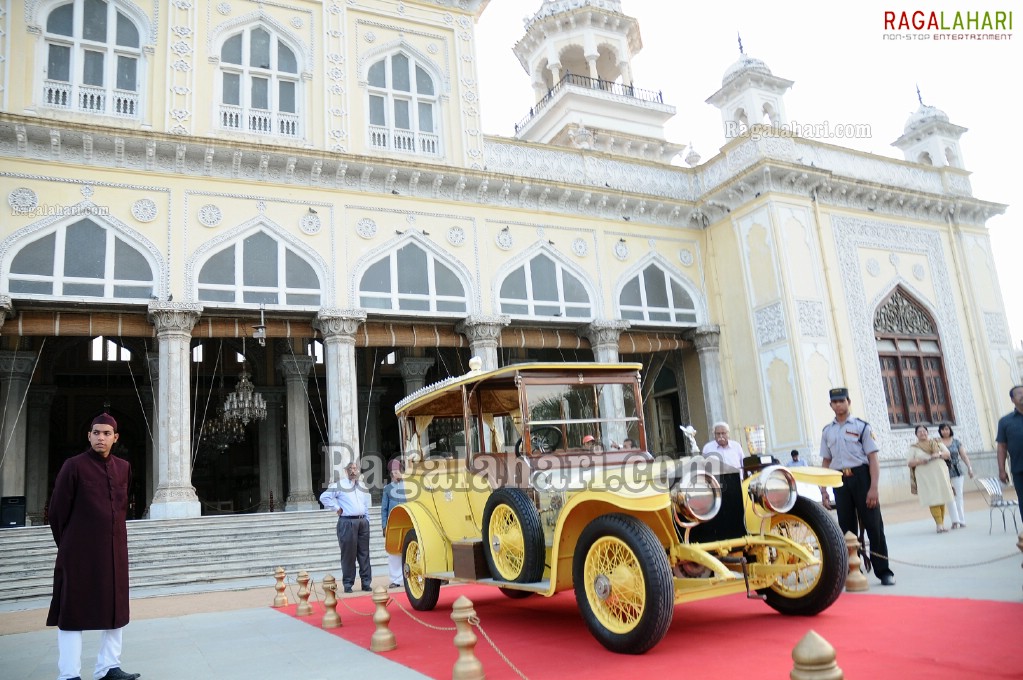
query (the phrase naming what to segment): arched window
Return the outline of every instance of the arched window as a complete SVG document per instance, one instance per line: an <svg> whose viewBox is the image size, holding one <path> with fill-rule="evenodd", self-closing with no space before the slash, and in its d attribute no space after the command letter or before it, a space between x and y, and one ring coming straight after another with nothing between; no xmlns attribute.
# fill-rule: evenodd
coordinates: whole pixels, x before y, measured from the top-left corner
<svg viewBox="0 0 1023 680"><path fill-rule="evenodd" d="M276 35L259 24L229 37L222 45L219 64L220 74L220 94L219 125L223 128L258 134L297 137L301 135L298 110L301 99L300 95L298 63L295 51Z"/></svg>
<svg viewBox="0 0 1023 680"><path fill-rule="evenodd" d="M102 0L74 0L54 8L46 17L44 36L46 47L46 68L43 80L42 102L43 106L136 119L140 115L139 98L140 63L142 58L139 28L115 3Z"/></svg>
<svg viewBox="0 0 1023 680"><path fill-rule="evenodd" d="M201 267L198 278L198 300L206 302L261 304L281 304L299 306L319 306L321 301L321 281L313 266L297 252L266 232L258 231L211 255Z"/></svg>
<svg viewBox="0 0 1023 680"><path fill-rule="evenodd" d="M438 132L438 103L437 90L433 77L415 58L403 52L397 52L381 59L370 66L368 73L368 90L369 144L374 147L419 154L440 155L440 142Z"/></svg>
<svg viewBox="0 0 1023 680"><path fill-rule="evenodd" d="M531 316L589 318L593 316L592 306L588 292L582 281L564 267L561 262L556 261L546 254L540 253L507 275L500 286L499 301L501 313L518 316Z"/></svg>
<svg viewBox="0 0 1023 680"><path fill-rule="evenodd" d="M368 309L466 314L467 302L464 286L454 271L442 262L432 253L414 243L408 243L369 266L363 275L359 284L360 305Z"/></svg>
<svg viewBox="0 0 1023 680"><path fill-rule="evenodd" d="M63 297L85 297L147 300L153 295L155 280L152 266L144 254L110 229L86 218L48 233L21 247L12 258L6 286L9 293Z"/></svg>
<svg viewBox="0 0 1023 680"><path fill-rule="evenodd" d="M621 318L636 321L674 323L692 325L697 324L697 314L693 299L680 282L655 263L651 263L624 285L619 297L619 311Z"/></svg>
<svg viewBox="0 0 1023 680"><path fill-rule="evenodd" d="M923 423L938 423L953 420L952 406L948 397L947 383L937 328L930 314L898 286L874 313L874 328L890 422L891 426L908 426Z"/></svg>

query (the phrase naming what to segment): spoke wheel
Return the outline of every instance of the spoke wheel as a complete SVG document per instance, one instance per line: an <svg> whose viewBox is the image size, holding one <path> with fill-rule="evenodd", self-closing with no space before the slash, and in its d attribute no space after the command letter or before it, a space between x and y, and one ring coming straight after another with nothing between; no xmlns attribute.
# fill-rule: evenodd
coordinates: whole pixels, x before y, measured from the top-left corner
<svg viewBox="0 0 1023 680"><path fill-rule="evenodd" d="M651 529L641 521L629 515L612 514L598 517L585 528L581 535L575 552L573 576L577 602L591 632L604 646L614 652L638 654L647 651L660 641L666 633L672 619L674 600L672 577L664 549Z"/></svg>
<svg viewBox="0 0 1023 680"><path fill-rule="evenodd" d="M425 577L425 562L420 544L415 531L410 529L403 542L402 559L406 594L413 608L420 611L428 611L434 608L438 600L441 580Z"/></svg>
<svg viewBox="0 0 1023 680"><path fill-rule="evenodd" d="M484 539L484 550L491 574L497 580L511 582L528 583L540 580L543 574L545 549L538 511L522 489L502 488L494 492L488 500L483 515Z"/></svg>
<svg viewBox="0 0 1023 680"><path fill-rule="evenodd" d="M807 498L799 497L790 512L776 515L771 520L770 533L782 536L801 544L820 560L820 564L813 566L800 563L796 556L776 549L765 549L765 562L772 565L787 564L792 566L792 570L778 576L770 587L759 591L764 594L767 604L781 613L795 615L816 615L833 604L843 590L848 570L848 556L840 529L831 517L819 506Z"/></svg>

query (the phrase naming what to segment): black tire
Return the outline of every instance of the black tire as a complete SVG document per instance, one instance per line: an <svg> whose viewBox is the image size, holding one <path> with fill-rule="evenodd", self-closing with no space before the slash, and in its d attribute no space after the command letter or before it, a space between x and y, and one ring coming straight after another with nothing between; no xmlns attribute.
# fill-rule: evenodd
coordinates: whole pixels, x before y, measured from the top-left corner
<svg viewBox="0 0 1023 680"><path fill-rule="evenodd" d="M670 626L674 609L674 594L672 574L665 550L650 527L635 517L622 514L610 514L597 517L583 531L576 546L573 567L573 579L578 608L595 638L609 650L617 653L640 654L649 650L663 638ZM641 589L631 593L623 590L616 592L614 583L598 567L610 557L617 581L622 571L642 577ZM617 623L618 632L609 628L604 621ZM626 601L629 594L633 596L633 602Z"/></svg>
<svg viewBox="0 0 1023 680"><path fill-rule="evenodd" d="M771 587L760 590L769 606L782 614L804 616L813 616L825 610L835 602L843 590L848 571L848 554L842 532L832 517L816 503L800 496L790 512L776 515L771 520L771 533L782 535L801 543L821 558L820 567L798 569L788 575L779 577ZM779 556L772 551L766 551L768 561L774 561Z"/></svg>
<svg viewBox="0 0 1023 680"><path fill-rule="evenodd" d="M403 541L402 554L402 566L405 579L405 592L413 608L419 611L430 611L437 605L442 580L425 577L422 556L422 548L415 531L411 530L406 533Z"/></svg>
<svg viewBox="0 0 1023 680"><path fill-rule="evenodd" d="M531 591L527 591L501 587L499 591L510 599L525 599L535 594Z"/></svg>
<svg viewBox="0 0 1023 680"><path fill-rule="evenodd" d="M497 581L528 583L539 581L543 576L545 552L544 538L538 510L522 489L505 487L495 490L488 499L483 513L482 524L484 551L491 576Z"/></svg>

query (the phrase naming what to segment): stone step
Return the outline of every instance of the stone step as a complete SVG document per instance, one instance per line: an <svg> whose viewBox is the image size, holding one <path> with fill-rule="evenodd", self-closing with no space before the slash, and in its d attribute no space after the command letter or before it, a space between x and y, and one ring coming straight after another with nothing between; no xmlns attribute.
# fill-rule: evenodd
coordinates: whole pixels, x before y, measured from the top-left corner
<svg viewBox="0 0 1023 680"><path fill-rule="evenodd" d="M219 589L232 581L265 580L269 587L274 584L273 573L277 566L284 567L292 584L299 570L320 574L329 572L340 578L340 557L335 534L336 516L324 511L301 511L165 520L139 520L128 522L130 585L132 589L166 593L178 591L200 592ZM0 530L0 572L6 576L0 583L0 604L48 598L51 594L53 567L56 551L49 528L42 526ZM379 521L379 508L373 508L369 515L371 526L370 559L375 573L384 573L387 563Z"/></svg>

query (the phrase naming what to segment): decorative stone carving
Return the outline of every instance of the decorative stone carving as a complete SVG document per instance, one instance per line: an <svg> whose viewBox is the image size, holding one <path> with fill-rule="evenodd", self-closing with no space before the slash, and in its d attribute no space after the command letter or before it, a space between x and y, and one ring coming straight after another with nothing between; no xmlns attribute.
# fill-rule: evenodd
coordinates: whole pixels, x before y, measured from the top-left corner
<svg viewBox="0 0 1023 680"><path fill-rule="evenodd" d="M90 184L84 184L81 188L80 192L84 198L89 199L94 195L94 190Z"/></svg>
<svg viewBox="0 0 1023 680"><path fill-rule="evenodd" d="M317 233L321 230L321 221L318 215L310 213L302 216L299 225L304 234L313 235Z"/></svg>
<svg viewBox="0 0 1023 680"><path fill-rule="evenodd" d="M571 247L574 254L579 257L585 257L588 253L588 244L586 240L580 237L573 240Z"/></svg>
<svg viewBox="0 0 1023 680"><path fill-rule="evenodd" d="M421 357L402 357L398 362L398 368L402 377L406 383L415 382L421 387L425 379L426 373L436 362L435 358Z"/></svg>
<svg viewBox="0 0 1023 680"><path fill-rule="evenodd" d="M290 23L294 28L299 29L303 27L303 21L301 17L295 16L290 21Z"/></svg>
<svg viewBox="0 0 1023 680"><path fill-rule="evenodd" d="M377 233L377 226L374 220L370 218L361 218L356 224L356 233L361 237L365 239L372 239Z"/></svg>
<svg viewBox="0 0 1023 680"><path fill-rule="evenodd" d="M696 328L689 332L688 337L693 343L698 353L710 350L718 351L720 344L720 327L716 325L704 325Z"/></svg>
<svg viewBox="0 0 1023 680"><path fill-rule="evenodd" d="M366 319L366 311L359 309L321 309L312 324L326 339L337 338L345 342L354 343L354 336Z"/></svg>
<svg viewBox="0 0 1023 680"><path fill-rule="evenodd" d="M912 273L914 277L919 281L923 281L926 276L926 271L925 267L921 264L918 263L913 265L912 269Z"/></svg>
<svg viewBox="0 0 1023 680"><path fill-rule="evenodd" d="M889 256L889 261L893 267L898 268L900 261L900 256L896 253L891 253Z"/></svg>
<svg viewBox="0 0 1023 680"><path fill-rule="evenodd" d="M148 311L148 319L155 327L158 335L169 333L185 333L189 334L203 312L203 305L196 303L176 303L161 301L149 302Z"/></svg>
<svg viewBox="0 0 1023 680"><path fill-rule="evenodd" d="M199 209L198 214L198 221L204 226L211 228L218 226L222 219L222 213L219 207L213 204L206 204Z"/></svg>
<svg viewBox="0 0 1023 680"><path fill-rule="evenodd" d="M866 262L866 270L871 276L876 277L880 274L880 264L876 258L870 257Z"/></svg>
<svg viewBox="0 0 1023 680"><path fill-rule="evenodd" d="M801 336L811 338L822 338L826 336L826 328L823 302L816 300L796 300L799 327Z"/></svg>
<svg viewBox="0 0 1023 680"><path fill-rule="evenodd" d="M614 244L613 250L615 257L620 260L623 261L627 259L629 255L629 249L627 243L622 239Z"/></svg>
<svg viewBox="0 0 1023 680"><path fill-rule="evenodd" d="M513 240L510 231L507 227L498 232L495 238L496 245L502 250L510 250L513 246Z"/></svg>
<svg viewBox="0 0 1023 680"><path fill-rule="evenodd" d="M1005 318L1001 313L985 312L984 317L985 326L990 345L1009 345L1009 335L1006 328Z"/></svg>
<svg viewBox="0 0 1023 680"><path fill-rule="evenodd" d="M29 188L21 187L11 191L8 197L8 203L12 210L16 214L27 213L33 211L38 205L38 198L36 192Z"/></svg>
<svg viewBox="0 0 1023 680"><path fill-rule="evenodd" d="M689 249L683 248L678 253L679 260L684 266L688 267L693 265L694 261L694 256L693 252Z"/></svg>
<svg viewBox="0 0 1023 680"><path fill-rule="evenodd" d="M221 2L217 4L217 11L222 15L226 16L230 14L232 10L231 5L227 2Z"/></svg>
<svg viewBox="0 0 1023 680"><path fill-rule="evenodd" d="M596 358L600 360L599 356L604 354L612 353L617 357L619 340L622 332L627 331L631 324L628 320L616 319L618 320L596 320L577 329L577 335L588 340Z"/></svg>
<svg viewBox="0 0 1023 680"><path fill-rule="evenodd" d="M502 329L510 323L510 316L504 315L487 316L483 315L473 315L458 323L455 328L456 332L466 336L472 345L492 345L496 348Z"/></svg>
<svg viewBox="0 0 1023 680"><path fill-rule="evenodd" d="M451 227L447 230L447 241L453 246L460 246L464 244L466 239L466 235L465 230L461 227L456 225Z"/></svg>
<svg viewBox="0 0 1023 680"><path fill-rule="evenodd" d="M876 333L916 336L930 336L937 335L937 330L929 316L918 304L907 298L901 289L896 289L886 303L877 309L874 316L874 329Z"/></svg>
<svg viewBox="0 0 1023 680"><path fill-rule="evenodd" d="M970 362L967 358L951 283L954 278L948 270L940 232L903 226L881 221L838 215L833 218L836 251L848 309L853 353L863 395L860 401L863 417L872 423L885 459L901 458L905 443L898 437L894 436L888 423L887 406L876 346L873 311L884 299L868 299L865 286L860 274L859 253L861 249L888 249L896 242L903 252L924 255L934 288L934 322L939 329L950 398L957 417L957 432L968 450L981 450L984 445L979 436L981 429L971 400L972 390L969 373Z"/></svg>
<svg viewBox="0 0 1023 680"><path fill-rule="evenodd" d="M153 221L157 215L157 207L154 201L147 198L137 200L133 204L131 210L133 217L140 222L147 223Z"/></svg>
<svg viewBox="0 0 1023 680"><path fill-rule="evenodd" d="M762 347L786 339L786 334L784 312L780 301L755 311L754 316L758 345Z"/></svg>

